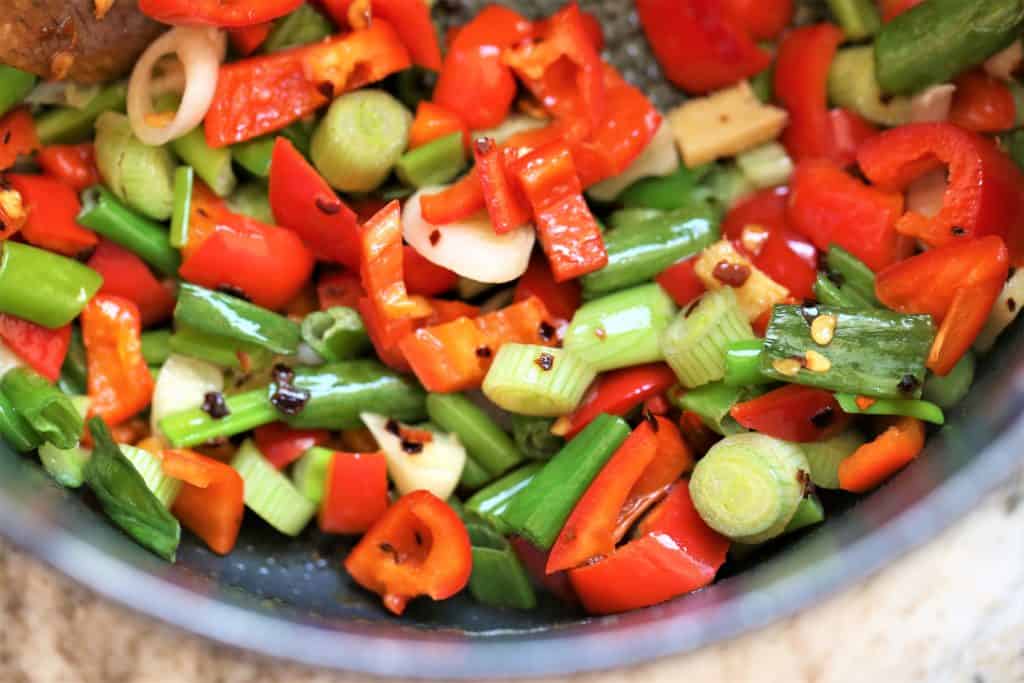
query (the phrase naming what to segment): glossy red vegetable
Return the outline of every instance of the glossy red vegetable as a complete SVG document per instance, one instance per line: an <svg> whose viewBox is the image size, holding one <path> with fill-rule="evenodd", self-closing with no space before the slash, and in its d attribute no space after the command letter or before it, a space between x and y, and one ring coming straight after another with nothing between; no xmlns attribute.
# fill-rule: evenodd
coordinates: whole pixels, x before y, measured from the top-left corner
<svg viewBox="0 0 1024 683"><path fill-rule="evenodd" d="M51 177L36 175L8 174L6 181L21 194L23 204L27 212L27 217L21 229L21 236L30 244L71 257L80 256L96 245L99 238L92 232L75 222L81 207L78 195L71 187Z"/></svg>
<svg viewBox="0 0 1024 683"><path fill-rule="evenodd" d="M358 274L350 271L338 271L322 275L317 285L317 295L320 309L325 310L332 307L341 306L352 308L357 308L360 299L365 297L365 292L362 287L361 279Z"/></svg>
<svg viewBox="0 0 1024 683"><path fill-rule="evenodd" d="M173 24L200 25L209 25L223 27L243 27L270 21L289 14L302 4L302 0L139 0L138 6L143 13L161 22Z"/></svg>
<svg viewBox="0 0 1024 683"><path fill-rule="evenodd" d="M473 145L473 151L475 162L474 171L493 227L496 233L503 234L525 225L532 216L532 211L517 183L516 178L509 173L509 168L514 162L514 150L510 148L500 148L491 138L478 138Z"/></svg>
<svg viewBox="0 0 1024 683"><path fill-rule="evenodd" d="M836 108L830 110L828 114L833 146L832 159L844 167L852 165L856 162L858 152L862 144L876 135L879 131L875 126L859 115L847 109Z"/></svg>
<svg viewBox="0 0 1024 683"><path fill-rule="evenodd" d="M316 430L294 429L282 422L275 422L254 429L254 437L257 448L272 465L278 469L282 469L297 460L308 450L316 446L321 446L329 440L331 434L326 430Z"/></svg>
<svg viewBox="0 0 1024 683"><path fill-rule="evenodd" d="M234 50L242 56L249 56L261 47L268 37L273 27L273 22L265 22L249 26L232 28L227 31L229 40Z"/></svg>
<svg viewBox="0 0 1024 683"><path fill-rule="evenodd" d="M602 374L588 390L580 404L573 413L568 416L568 430L564 436L570 440L599 415L603 413L622 416L626 414L649 398L660 395L679 382L672 370L663 363L654 363L615 370Z"/></svg>
<svg viewBox="0 0 1024 683"><path fill-rule="evenodd" d="M286 137L281 136L275 140L269 178L269 200L276 223L295 232L312 251L317 260L336 262L353 269L358 268L360 250L357 217L345 202L340 199L327 182Z"/></svg>
<svg viewBox="0 0 1024 683"><path fill-rule="evenodd" d="M458 276L453 272L428 260L411 246L405 245L403 249L403 275L408 293L412 295L418 295L432 297L451 291L457 285Z"/></svg>
<svg viewBox="0 0 1024 683"><path fill-rule="evenodd" d="M369 299L364 297L358 301L358 308L377 355L386 365L402 372L410 372L411 368L399 346L400 342L417 330L428 327L442 325L464 317L473 318L479 314L479 309L463 302L434 299L429 301L432 311L428 317L417 319L410 318L388 319L379 314L376 307Z"/></svg>
<svg viewBox="0 0 1024 683"><path fill-rule="evenodd" d="M96 166L94 150L92 143L85 143L76 145L52 145L44 147L37 152L36 159L44 173L64 183L76 191L80 192L100 182L99 172Z"/></svg>
<svg viewBox="0 0 1024 683"><path fill-rule="evenodd" d="M963 74L955 81L956 88L948 120L952 123L973 131L984 133L998 133L1014 128L1017 116L1017 108L1012 92L1005 82L989 75L979 68Z"/></svg>
<svg viewBox="0 0 1024 683"><path fill-rule="evenodd" d="M925 0L879 0L880 7L882 14L883 21L886 22L922 3Z"/></svg>
<svg viewBox="0 0 1024 683"><path fill-rule="evenodd" d="M886 131L865 143L858 154L860 167L871 182L887 191L902 191L914 180L937 168L947 167L948 185L941 209L932 218L909 210L897 222L897 231L935 247L992 234L1003 237L1010 254L1011 265L1024 265L1024 176L1018 166L989 139L949 123L909 124Z"/></svg>
<svg viewBox="0 0 1024 683"><path fill-rule="evenodd" d="M770 65L771 55L758 47L748 30L744 18L726 3L718 0L637 0L636 4L641 23L662 70L670 81L691 93L704 93L722 88L761 72Z"/></svg>
<svg viewBox="0 0 1024 683"><path fill-rule="evenodd" d="M724 4L734 17L738 18L752 37L759 41L775 39L791 23L794 12L794 0L725 0Z"/></svg>
<svg viewBox="0 0 1024 683"><path fill-rule="evenodd" d="M20 155L27 155L39 149L40 145L31 114L27 108L20 107L10 111L0 119L0 171L5 171L14 165Z"/></svg>
<svg viewBox="0 0 1024 683"><path fill-rule="evenodd" d="M170 318L176 303L173 283L159 281L141 259L132 252L106 239L102 239L86 264L104 277L100 293L118 296L132 301L139 307L143 328Z"/></svg>
<svg viewBox="0 0 1024 683"><path fill-rule="evenodd" d="M437 104L422 100L418 105L415 117L410 130L409 141L409 149L414 149L428 143L456 132L462 132L465 144L469 145L469 132L465 123L455 114Z"/></svg>
<svg viewBox="0 0 1024 683"><path fill-rule="evenodd" d="M923 449L926 437L924 424L919 420L908 417L893 419L893 424L874 440L862 446L840 463L838 471L839 482L842 489L857 493L864 493L877 486L915 459Z"/></svg>
<svg viewBox="0 0 1024 683"><path fill-rule="evenodd" d="M334 452L329 466L323 501L318 518L318 526L324 533L343 534L361 534L370 529L386 512L389 504L387 468L386 459L383 453L356 453Z"/></svg>
<svg viewBox="0 0 1024 683"><path fill-rule="evenodd" d="M190 450L168 450L160 452L164 474L182 480L183 484L171 508L173 514L187 528L197 535L215 552L227 556L235 546L244 515L244 482L236 470L226 464Z"/></svg>
<svg viewBox="0 0 1024 683"><path fill-rule="evenodd" d="M575 281L556 282L549 265L545 259L535 255L531 260L527 269L517 282L514 294L514 301L522 301L536 296L555 320L566 323L570 322L577 309L580 307L582 295L579 283Z"/></svg>
<svg viewBox="0 0 1024 683"><path fill-rule="evenodd" d="M782 440L797 442L812 442L825 440L843 431L849 423L849 416L843 412L831 392L805 386L789 384L752 399L735 405L730 411L730 415L745 427Z"/></svg>
<svg viewBox="0 0 1024 683"><path fill-rule="evenodd" d="M404 253L402 241L401 209L398 201L393 201L360 228L360 271L363 287L381 316L391 319L427 317L432 312L429 304L421 297L408 295L403 272Z"/></svg>
<svg viewBox="0 0 1024 683"><path fill-rule="evenodd" d="M415 491L404 496L391 506L363 537L346 559L344 565L350 576L363 587L381 595L385 607L394 614L402 614L409 600L425 594L435 600L443 600L462 590L468 582L472 567L471 545L467 531L456 513L443 501L426 491Z"/></svg>
<svg viewBox="0 0 1024 683"><path fill-rule="evenodd" d="M0 313L0 341L39 374L52 381L57 381L70 344L71 330L70 325L55 329L49 329L23 319L7 314Z"/></svg>
<svg viewBox="0 0 1024 683"><path fill-rule="evenodd" d="M369 0L371 21L384 20L391 24L408 51L414 63L424 68L436 71L441 68L442 59L435 29L430 17L430 5L422 0ZM324 6L339 25L349 25L349 11L355 0L324 0Z"/></svg>
<svg viewBox="0 0 1024 683"><path fill-rule="evenodd" d="M681 261L671 266L658 275L655 280L672 298L678 306L685 306L695 300L706 291L704 284L696 274L695 270L696 256Z"/></svg>

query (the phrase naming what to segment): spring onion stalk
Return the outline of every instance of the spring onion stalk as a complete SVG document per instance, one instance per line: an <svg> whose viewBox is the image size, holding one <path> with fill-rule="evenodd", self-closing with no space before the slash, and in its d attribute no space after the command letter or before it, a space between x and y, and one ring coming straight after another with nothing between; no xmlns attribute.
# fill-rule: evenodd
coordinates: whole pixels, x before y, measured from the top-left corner
<svg viewBox="0 0 1024 683"><path fill-rule="evenodd" d="M155 385L150 408L150 421L152 433L157 436L161 435L160 423L165 417L202 406L208 394L223 392L225 384L224 374L221 369L207 362L182 355L171 354L163 364Z"/></svg>
<svg viewBox="0 0 1024 683"><path fill-rule="evenodd" d="M787 534L792 533L823 522L825 519L825 512L824 507L817 496L810 494L801 500L793 516L782 533Z"/></svg>
<svg viewBox="0 0 1024 683"><path fill-rule="evenodd" d="M716 163L705 181L709 191L711 200L718 211L723 214L745 197L757 190L748 178L735 163Z"/></svg>
<svg viewBox="0 0 1024 683"><path fill-rule="evenodd" d="M938 405L924 400L912 399L877 399L869 407L861 408L857 402L857 396L846 393L838 393L834 396L844 412L851 414L907 416L942 426L945 422L943 411Z"/></svg>
<svg viewBox="0 0 1024 683"><path fill-rule="evenodd" d="M22 101L35 86L36 78L33 74L5 65L0 65L0 117Z"/></svg>
<svg viewBox="0 0 1024 683"><path fill-rule="evenodd" d="M609 228L614 230L622 228L626 228L645 225L652 220L663 216L666 212L658 209L638 208L629 208L616 210L608 216L607 222Z"/></svg>
<svg viewBox="0 0 1024 683"><path fill-rule="evenodd" d="M679 408L697 414L709 428L719 434L728 435L741 433L747 431L731 417L730 411L734 405L751 397L751 392L742 387L728 385L723 382L713 382L683 393L679 399Z"/></svg>
<svg viewBox="0 0 1024 683"><path fill-rule="evenodd" d="M195 172L218 197L226 197L235 189L237 182L232 166L232 158L230 150L226 148L212 148L207 144L204 131L200 126L185 135L172 141L169 146L181 160L193 168Z"/></svg>
<svg viewBox="0 0 1024 683"><path fill-rule="evenodd" d="M951 81L958 75L1005 48L1018 38L1024 19L1024 3L1019 0L930 0L898 16L883 26L875 41L877 79L884 92L892 94L912 94L932 85Z"/></svg>
<svg viewBox="0 0 1024 683"><path fill-rule="evenodd" d="M577 310L564 336L564 348L573 353L597 372L664 360L659 338L673 319L677 309L673 301L658 284L651 283L616 292L588 302Z"/></svg>
<svg viewBox="0 0 1024 683"><path fill-rule="evenodd" d="M881 310L859 311L819 306L781 306L775 306L765 337L765 352L762 358L762 372L776 380L875 398L911 399L920 397L925 374L924 365L935 335L934 325L929 315L905 315ZM811 336L812 323L820 316L829 316L834 322L834 333L828 345L819 345Z"/></svg>
<svg viewBox="0 0 1024 683"><path fill-rule="evenodd" d="M82 486L85 480L84 470L91 454L79 446L68 449L60 449L47 442L39 446L38 452L41 463L44 469L57 483L66 488L78 488Z"/></svg>
<svg viewBox="0 0 1024 683"><path fill-rule="evenodd" d="M106 186L131 208L149 218L160 221L167 221L172 215L174 199L174 173L175 165L171 153L165 148L146 145L134 137L128 117L108 111L97 120L95 144L97 166Z"/></svg>
<svg viewBox="0 0 1024 683"><path fill-rule="evenodd" d="M483 382L483 392L490 400L503 409L519 414L539 416L561 416L569 413L577 407L587 389L596 376L595 370L570 350L509 343L501 346Z"/></svg>
<svg viewBox="0 0 1024 683"><path fill-rule="evenodd" d="M866 442L864 438L857 430L850 429L824 441L803 443L799 444L809 464L809 471L812 483L817 487L824 489L840 489L838 470L840 463Z"/></svg>
<svg viewBox="0 0 1024 683"><path fill-rule="evenodd" d="M896 126L910 122L912 110L911 97L901 96L892 97L884 95L876 79L874 48L868 45L845 48L837 52L830 68L828 83L829 97L834 104L854 111L870 121L883 125ZM830 0L835 2L872 5L871 0Z"/></svg>
<svg viewBox="0 0 1024 683"><path fill-rule="evenodd" d="M728 286L708 293L679 313L663 333L660 341L664 357L684 386L693 388L722 379L725 374L725 351L731 343L756 339L746 317L740 309L734 290Z"/></svg>
<svg viewBox="0 0 1024 683"><path fill-rule="evenodd" d="M248 370L261 370L269 366L273 360L273 352L263 347L245 343L230 338L207 334L190 328L184 325L178 325L176 330L169 339L169 348L174 353L204 361L223 368L242 369L244 356Z"/></svg>
<svg viewBox="0 0 1024 683"><path fill-rule="evenodd" d="M188 448L206 443L212 440L236 435L278 420L281 416L268 400L266 389L257 389L225 398L228 415L217 420L198 408L172 413L160 420L158 426L174 448Z"/></svg>
<svg viewBox="0 0 1024 683"><path fill-rule="evenodd" d="M150 490L142 476L132 463L121 451L110 435L109 429L99 417L90 420L89 427L95 446L85 468L85 480L98 499L106 514L127 533L145 547L169 561L174 561L180 537L180 525L163 504Z"/></svg>
<svg viewBox="0 0 1024 683"><path fill-rule="evenodd" d="M476 491L491 482L493 478L476 460L467 454L467 455L459 481L459 488L465 491Z"/></svg>
<svg viewBox="0 0 1024 683"><path fill-rule="evenodd" d="M621 418L601 414L573 439L520 490L513 496L499 516L502 521L512 533L522 536L542 550L547 550L552 546L571 511L592 481L629 434L629 425Z"/></svg>
<svg viewBox="0 0 1024 683"><path fill-rule="evenodd" d="M248 216L260 222L272 225L276 223L270 204L267 188L259 182L250 182L240 185L226 202L233 212Z"/></svg>
<svg viewBox="0 0 1024 683"><path fill-rule="evenodd" d="M380 186L398 161L407 145L412 116L398 100L384 91L368 89L345 94L335 99L313 136L311 151L313 163L328 182L337 189L346 192L369 192Z"/></svg>
<svg viewBox="0 0 1024 683"><path fill-rule="evenodd" d="M329 468L334 455L334 451L319 447L314 447L306 451L296 462L292 470L292 482L297 490L308 500L318 507L324 499Z"/></svg>
<svg viewBox="0 0 1024 683"><path fill-rule="evenodd" d="M182 485L181 481L164 474L162 459L157 457L145 450L120 443L119 447L122 453L133 465L142 477L148 488L164 507L170 508L181 489Z"/></svg>
<svg viewBox="0 0 1024 683"><path fill-rule="evenodd" d="M550 418L512 414L510 418L512 435L517 446L522 454L529 459L547 461L560 451L565 443L565 439L550 432L555 421Z"/></svg>
<svg viewBox="0 0 1024 683"><path fill-rule="evenodd" d="M427 490L443 500L450 497L459 483L467 459L466 450L457 437L449 434L434 432L430 441L407 440L405 436L408 428L404 425L381 415L362 412L361 419L376 441L386 458L388 473L398 492L402 495L418 490Z"/></svg>
<svg viewBox="0 0 1024 683"><path fill-rule="evenodd" d="M474 526L469 530L472 543L472 571L469 582L470 593L477 602L493 607L528 610L536 607L537 599L529 577L506 539L496 534L473 533L479 528Z"/></svg>
<svg viewBox="0 0 1024 683"><path fill-rule="evenodd" d="M246 506L277 530L288 536L297 536L311 520L316 512L316 506L303 495L282 472L278 471L262 454L251 440L245 440L230 464L237 471L244 481L244 498Z"/></svg>
<svg viewBox="0 0 1024 683"><path fill-rule="evenodd" d="M451 181L465 168L467 162L462 132L456 132L437 139L405 153L398 161L395 167L396 176L405 184L418 189L430 186L442 185Z"/></svg>
<svg viewBox="0 0 1024 683"><path fill-rule="evenodd" d="M581 277L584 297L591 298L647 282L673 263L697 253L718 239L718 225L715 214L705 202L669 211L643 225L637 225L624 230L610 230L603 235L609 263L604 268Z"/></svg>
<svg viewBox="0 0 1024 683"><path fill-rule="evenodd" d="M148 365L162 365L168 358L171 354L170 341L171 331L164 329L150 331L143 333L141 337L142 349L142 354Z"/></svg>
<svg viewBox="0 0 1024 683"><path fill-rule="evenodd" d="M727 437L713 446L695 467L690 482L690 491L695 508L706 523L720 533L741 543L760 543L780 535L786 528L804 497L809 468L806 457L798 446L758 433L746 433Z"/></svg>
<svg viewBox="0 0 1024 683"><path fill-rule="evenodd" d="M258 178L269 178L270 169L275 141L275 136L265 136L237 144L230 147L232 158L247 171Z"/></svg>
<svg viewBox="0 0 1024 683"><path fill-rule="evenodd" d="M36 131L41 143L45 145L73 143L84 141L92 137L94 133L94 124L100 115L109 111L124 112L126 104L127 90L125 83L114 83L100 91L81 109L67 107L56 109L36 118L35 123Z"/></svg>
<svg viewBox="0 0 1024 683"><path fill-rule="evenodd" d="M964 399L969 391L974 379L976 361L973 353L968 351L954 367L951 372L944 377L931 374L926 379L922 398L944 409L950 409Z"/></svg>
<svg viewBox="0 0 1024 683"><path fill-rule="evenodd" d="M670 211L701 204L706 196L706 189L700 185L711 169L711 165L704 165L693 168L680 165L676 172L667 176L641 179L628 187L619 196L618 201L627 208L644 208Z"/></svg>
<svg viewBox="0 0 1024 683"><path fill-rule="evenodd" d="M736 158L736 164L748 181L757 189L769 188L784 184L788 182L794 170L794 164L783 146L777 142L771 142L739 154Z"/></svg>
<svg viewBox="0 0 1024 683"><path fill-rule="evenodd" d="M181 166L176 169L174 179L174 203L172 212L169 242L172 247L179 249L187 245L195 172L191 166Z"/></svg>
<svg viewBox="0 0 1024 683"><path fill-rule="evenodd" d="M64 394L47 380L32 369L23 367L8 371L0 381L0 389L15 409L45 441L63 449L72 448L77 444L84 427L84 420L68 396Z"/></svg>
<svg viewBox="0 0 1024 683"><path fill-rule="evenodd" d="M878 9L872 0L828 0L828 5L833 15L848 39L852 41L859 41L873 36L880 30L882 22Z"/></svg>
<svg viewBox="0 0 1024 683"><path fill-rule="evenodd" d="M428 394L426 401L426 409L431 421L443 430L455 434L466 448L470 459L480 466L489 476L488 481L515 467L524 459L510 436L503 430L478 406L461 394Z"/></svg>
<svg viewBox="0 0 1024 683"><path fill-rule="evenodd" d="M74 260L46 250L8 240L0 243L0 312L7 313L52 329L64 326L74 320L102 285L102 278L97 272Z"/></svg>
<svg viewBox="0 0 1024 683"><path fill-rule="evenodd" d="M354 359L362 355L371 348L370 339L359 313L348 307L333 307L323 311L312 312L301 323L301 338L321 357L329 362Z"/></svg>
<svg viewBox="0 0 1024 683"><path fill-rule="evenodd" d="M261 47L262 51L271 53L317 42L331 35L334 31L330 21L308 3L304 3L294 11L276 22L272 30Z"/></svg>
<svg viewBox="0 0 1024 683"><path fill-rule="evenodd" d="M43 443L43 439L27 420L15 407L8 397L0 390L0 438L7 444L15 450L22 453L30 452L38 447Z"/></svg>
<svg viewBox="0 0 1024 683"><path fill-rule="evenodd" d="M302 339L300 325L283 316L239 298L187 283L181 286L174 314L175 322L204 333L262 347L279 354L294 356Z"/></svg>
<svg viewBox="0 0 1024 683"><path fill-rule="evenodd" d="M722 381L727 385L741 387L772 382L761 373L761 357L763 353L763 342L759 339L732 342L725 348L725 373Z"/></svg>
<svg viewBox="0 0 1024 683"><path fill-rule="evenodd" d="M78 395L85 394L87 390L87 365L85 351L80 328L73 327L68 351L63 363L57 385L65 393L71 395Z"/></svg>
<svg viewBox="0 0 1024 683"><path fill-rule="evenodd" d="M541 463L531 463L513 471L475 493L466 503L466 509L482 518L492 525L502 534L506 534L510 531L501 518L513 497L530 483L543 466Z"/></svg>
<svg viewBox="0 0 1024 683"><path fill-rule="evenodd" d="M878 308L853 289L849 287L840 287L825 273L818 273L814 285L815 298L820 303L827 306L850 309L868 309Z"/></svg>
<svg viewBox="0 0 1024 683"><path fill-rule="evenodd" d="M992 307L984 327L975 340L974 349L979 352L984 353L991 350L1000 334L1017 318L1024 302L1024 267L1014 271L1007 281Z"/></svg>
<svg viewBox="0 0 1024 683"><path fill-rule="evenodd" d="M162 226L134 212L122 203L107 188L97 187L86 191L83 195L83 208L76 221L135 253L161 273L168 276L176 276L181 260L179 253L170 243L167 230Z"/></svg>

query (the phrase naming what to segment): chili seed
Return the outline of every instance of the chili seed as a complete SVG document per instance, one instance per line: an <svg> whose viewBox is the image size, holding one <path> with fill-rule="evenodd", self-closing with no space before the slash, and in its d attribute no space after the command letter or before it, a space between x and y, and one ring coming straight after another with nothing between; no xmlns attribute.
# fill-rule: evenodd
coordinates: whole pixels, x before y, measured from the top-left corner
<svg viewBox="0 0 1024 683"><path fill-rule="evenodd" d="M824 314L816 316L811 324L811 337L819 346L826 346L830 344L834 337L837 321L836 316L829 314Z"/></svg>
<svg viewBox="0 0 1024 683"><path fill-rule="evenodd" d="M776 371L785 376L796 376L803 367L801 360L792 358L786 358L782 359L777 359L772 362L772 366Z"/></svg>
<svg viewBox="0 0 1024 683"><path fill-rule="evenodd" d="M816 373L823 373L831 370L831 361L819 352L813 350L809 350L805 352L806 365L807 369Z"/></svg>

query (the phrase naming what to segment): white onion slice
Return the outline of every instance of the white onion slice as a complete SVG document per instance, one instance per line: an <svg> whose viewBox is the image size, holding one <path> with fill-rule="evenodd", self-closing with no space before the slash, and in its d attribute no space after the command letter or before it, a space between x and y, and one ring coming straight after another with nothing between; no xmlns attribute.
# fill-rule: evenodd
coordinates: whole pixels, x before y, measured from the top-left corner
<svg viewBox="0 0 1024 683"><path fill-rule="evenodd" d="M1014 74L1024 62L1024 44L1018 38L1010 46L992 56L984 62L984 71L995 78L1008 82L1014 80Z"/></svg>
<svg viewBox="0 0 1024 683"><path fill-rule="evenodd" d="M204 361L176 354L172 354L162 366L155 386L151 407L151 426L153 434L160 436L159 422L170 414L200 407L207 393L224 391L224 379L222 371L216 366Z"/></svg>
<svg viewBox="0 0 1024 683"><path fill-rule="evenodd" d="M951 108L956 86L952 84L940 84L928 88L913 97L911 101L910 123L942 122L948 119Z"/></svg>
<svg viewBox="0 0 1024 683"><path fill-rule="evenodd" d="M944 167L930 172L913 181L908 187L906 193L906 207L908 211L914 212L930 218L938 214L942 207L948 184L947 179L947 171Z"/></svg>
<svg viewBox="0 0 1024 683"><path fill-rule="evenodd" d="M646 177L658 177L668 175L676 171L679 166L678 150L673 132L667 120L663 120L661 125L647 146L625 171L617 176L605 180L589 188L586 193L592 198L599 201L612 201L627 187L637 180Z"/></svg>
<svg viewBox="0 0 1024 683"><path fill-rule="evenodd" d="M371 433L386 457L388 472L401 496L416 490L427 490L443 500L449 499L458 484L466 461L466 450L455 435L434 433L430 442L424 444L421 451L410 454L403 449L401 437L387 430L388 418L374 413L361 413L361 419Z"/></svg>
<svg viewBox="0 0 1024 683"><path fill-rule="evenodd" d="M420 200L424 194L431 195L445 189L440 187L423 188L405 203L402 219L404 239L418 252L428 260L450 270L463 277L484 283L505 283L519 278L526 270L535 241L534 227L530 224L501 235L496 234L486 211L457 222L438 226L427 222L422 215Z"/></svg>
<svg viewBox="0 0 1024 683"><path fill-rule="evenodd" d="M185 135L201 123L212 103L216 88L220 64L226 52L225 32L210 28L179 26L167 32L150 45L137 62L130 79L127 100L127 108L133 131L137 138L147 145L159 146ZM159 59L175 53L184 65L185 80L181 103L173 120L166 126L154 126L148 120L153 111L154 84L153 71Z"/></svg>

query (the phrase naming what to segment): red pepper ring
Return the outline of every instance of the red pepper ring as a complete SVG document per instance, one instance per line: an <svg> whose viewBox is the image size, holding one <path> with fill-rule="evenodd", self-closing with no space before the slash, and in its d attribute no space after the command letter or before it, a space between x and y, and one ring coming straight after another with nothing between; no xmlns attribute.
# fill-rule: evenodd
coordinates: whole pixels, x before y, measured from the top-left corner
<svg viewBox="0 0 1024 683"><path fill-rule="evenodd" d="M369 530L346 558L344 566L349 575L363 587L380 595L386 608L396 615L401 615L410 599L425 595L435 600L444 600L456 594L467 585L472 569L472 553L470 539L465 527L453 509L431 493L422 490L410 493L395 502Z"/></svg>

